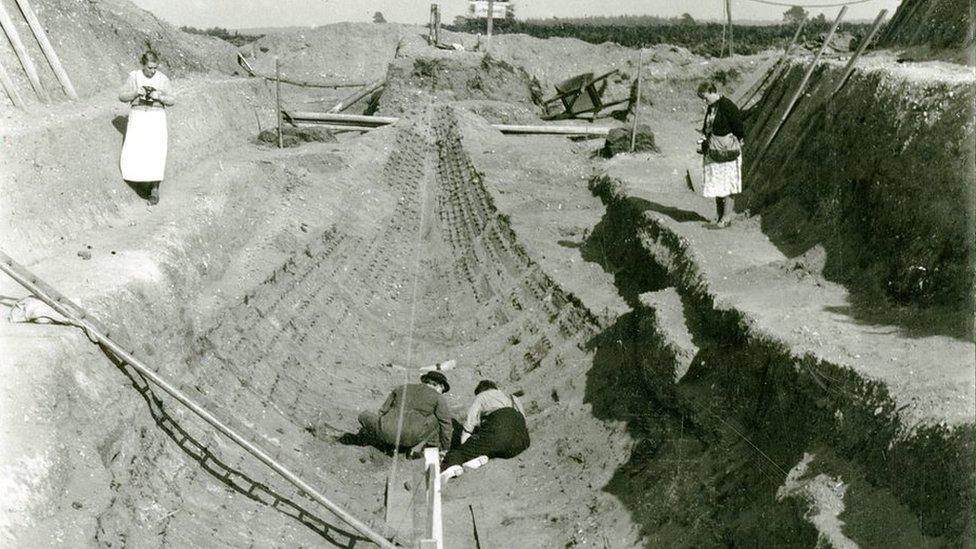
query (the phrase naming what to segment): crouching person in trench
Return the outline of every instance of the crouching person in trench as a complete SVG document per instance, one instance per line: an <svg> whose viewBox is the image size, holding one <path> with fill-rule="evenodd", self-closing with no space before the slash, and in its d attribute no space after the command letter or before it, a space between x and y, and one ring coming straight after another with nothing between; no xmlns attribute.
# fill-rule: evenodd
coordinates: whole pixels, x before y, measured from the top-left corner
<svg viewBox="0 0 976 549"><path fill-rule="evenodd" d="M529 447L530 441L525 419L524 410L519 400L513 395L502 392L493 381L483 380L475 387L475 398L469 409L461 438L461 444L451 449L444 458L441 466L445 480L463 473L462 464L475 469L485 464L488 458L514 458Z"/></svg>
<svg viewBox="0 0 976 549"><path fill-rule="evenodd" d="M402 406L403 417L398 449L403 448L412 449L412 453L416 453L425 446L435 446L440 448L442 454L450 448L453 428L449 406L443 394L449 392L450 386L444 373L434 371L423 374L419 383L404 385L393 390L377 412L365 411L360 414L359 419L361 430L355 437L359 443L378 443L392 447L397 446L397 435L400 411Z"/></svg>

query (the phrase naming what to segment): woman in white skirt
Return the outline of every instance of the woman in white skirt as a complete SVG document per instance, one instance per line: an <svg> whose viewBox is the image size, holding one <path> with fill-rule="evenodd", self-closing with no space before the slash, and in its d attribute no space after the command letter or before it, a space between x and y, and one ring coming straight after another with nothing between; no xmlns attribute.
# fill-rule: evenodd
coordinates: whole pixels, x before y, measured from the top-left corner
<svg viewBox="0 0 976 549"><path fill-rule="evenodd" d="M741 112L734 102L718 93L714 82L703 82L698 89L698 96L708 104L702 130L704 137L702 145L703 163L703 196L716 199L717 223L719 227L727 227L735 216L733 195L740 193L742 189L742 168L741 141L744 137Z"/></svg>
<svg viewBox="0 0 976 549"><path fill-rule="evenodd" d="M163 73L158 71L158 57L154 52L148 51L139 58L143 68L130 72L119 95L119 100L131 104L120 162L122 177L125 181L149 186L148 203L153 206L159 202L159 185L164 178L167 153L167 132L166 107L174 105L170 82Z"/></svg>

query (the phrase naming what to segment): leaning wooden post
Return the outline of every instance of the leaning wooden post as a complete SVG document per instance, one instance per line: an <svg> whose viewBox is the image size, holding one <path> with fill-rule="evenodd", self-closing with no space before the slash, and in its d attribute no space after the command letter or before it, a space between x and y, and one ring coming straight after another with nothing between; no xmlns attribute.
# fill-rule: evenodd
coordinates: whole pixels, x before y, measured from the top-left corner
<svg viewBox="0 0 976 549"><path fill-rule="evenodd" d="M494 0L488 0L488 9L486 25L486 53L489 49L493 30L493 12Z"/></svg>
<svg viewBox="0 0 976 549"><path fill-rule="evenodd" d="M638 118L641 96L642 70L643 48L639 49L639 60L637 73L636 90L636 98L634 110L634 117L631 135L630 152L634 152L636 147L636 138L638 126Z"/></svg>
<svg viewBox="0 0 976 549"><path fill-rule="evenodd" d="M71 100L77 100L78 96L75 89L58 56L47 36L42 25L38 19L28 0L16 0L18 5L49 64L54 72L66 94Z"/></svg>
<svg viewBox="0 0 976 549"><path fill-rule="evenodd" d="M0 23L10 42L31 84L39 98L46 102L50 102L51 98L47 92L42 86L36 68L27 51L13 22L5 8L0 3Z"/></svg>
<svg viewBox="0 0 976 549"><path fill-rule="evenodd" d="M787 45L783 54L764 77L746 91L737 103L741 108L745 107L762 88L771 78L775 79L775 75L785 63L792 51L792 49L798 39L807 19L803 18L800 22L791 40Z"/></svg>
<svg viewBox="0 0 976 549"><path fill-rule="evenodd" d="M281 98L280 64L277 55L275 58L275 80L276 84L275 89L276 113L277 127L277 138L278 148L283 148L282 121Z"/></svg>
<svg viewBox="0 0 976 549"><path fill-rule="evenodd" d="M26 106L9 75L1 63L0 66L0 80L7 94L14 106L22 109L26 108Z"/></svg>
<svg viewBox="0 0 976 549"><path fill-rule="evenodd" d="M847 6L843 6L828 33L820 49L808 66L800 84L788 103L786 108L773 130L763 142L762 146L758 149L758 153L753 161L751 172L755 171L766 151L774 140L792 112L796 104L802 95L810 78L828 46L836 30L844 16L847 10Z"/></svg>
<svg viewBox="0 0 976 549"><path fill-rule="evenodd" d="M857 60L866 49L869 44L873 39L880 28L884 18L887 14L887 10L883 8L877 16L869 33L859 45L855 52L848 61L842 74L842 76L828 96L831 97L840 91L854 70L854 66Z"/></svg>
<svg viewBox="0 0 976 549"><path fill-rule="evenodd" d="M430 10L428 26L428 44L433 46L434 42L434 13L436 9L436 4L430 4Z"/></svg>

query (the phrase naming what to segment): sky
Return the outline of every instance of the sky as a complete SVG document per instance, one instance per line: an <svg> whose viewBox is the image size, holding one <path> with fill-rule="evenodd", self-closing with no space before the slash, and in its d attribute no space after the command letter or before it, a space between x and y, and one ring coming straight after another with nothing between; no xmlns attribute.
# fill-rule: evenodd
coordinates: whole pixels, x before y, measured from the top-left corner
<svg viewBox="0 0 976 549"><path fill-rule="evenodd" d="M369 21L376 11L381 11L389 22L427 23L431 0L133 0L135 4L174 24L201 27L219 26L231 29L284 26L312 26L344 21ZM518 18L577 17L591 15L651 15L675 17L687 12L696 19L717 20L724 18L723 0L513 0ZM781 20L786 7L765 5L749 0L732 0L734 18L752 20ZM850 6L845 19L873 19L881 9L888 8L890 17L900 0L872 0L866 3ZM467 0L440 0L443 21L449 22L467 10ZM807 9L813 16L823 11L829 19L835 17L839 7ZM830 4L838 0L795 0L799 5ZM780 0L791 4L794 0Z"/></svg>

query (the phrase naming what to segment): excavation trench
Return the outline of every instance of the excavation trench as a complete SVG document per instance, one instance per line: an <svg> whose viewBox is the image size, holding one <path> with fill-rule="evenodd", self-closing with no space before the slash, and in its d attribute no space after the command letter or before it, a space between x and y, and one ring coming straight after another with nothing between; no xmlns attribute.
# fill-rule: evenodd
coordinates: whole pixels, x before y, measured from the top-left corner
<svg viewBox="0 0 976 549"><path fill-rule="evenodd" d="M379 406L391 387L413 377L383 364L413 367L454 358L449 402L461 414L478 380L491 377L512 390L524 390L533 445L515 460L499 461L451 485L444 502L449 547L474 547L468 504L477 512L482 543L535 547L815 545L823 537L836 545L850 539L868 547L897 540L910 547L960 539L966 491L946 479L967 479L963 434L921 433L903 440L886 391L831 364L793 358L785 349L751 334L736 311L717 307L700 283L684 243L646 218L646 203L624 196L609 179L594 179L590 185L606 206L578 243L559 243L609 274L606 290L624 302L617 312L598 311L559 284L500 204L499 172L486 171L484 160L507 148L487 125L440 103L418 101L398 124L343 146L368 158L343 163L338 155L299 151L258 155L253 173L288 178L284 192L303 196L279 215L299 214L313 229L270 236L275 252L265 257L248 248L248 215L269 215L230 206L224 214L243 229L214 251L198 233L172 256L206 250L206 259L173 261L164 278L172 287L167 304L144 314L161 290L137 282L132 298L100 309L122 339L139 343L142 355L345 509L405 543L415 536L408 524L382 525L382 496L390 459L377 449L340 445L335 435L356 429L358 412ZM127 391L107 408L124 411L123 421L100 430L96 456L107 472L102 502L91 506L95 544L190 546L362 546L361 537L120 365L137 392ZM190 294L213 288L229 289L226 294L202 298ZM557 162L571 163L566 149L552 149ZM513 178L539 175L519 166ZM247 161L233 171L247 181ZM271 204L273 190L252 199ZM404 481L419 466L404 465Z"/></svg>

